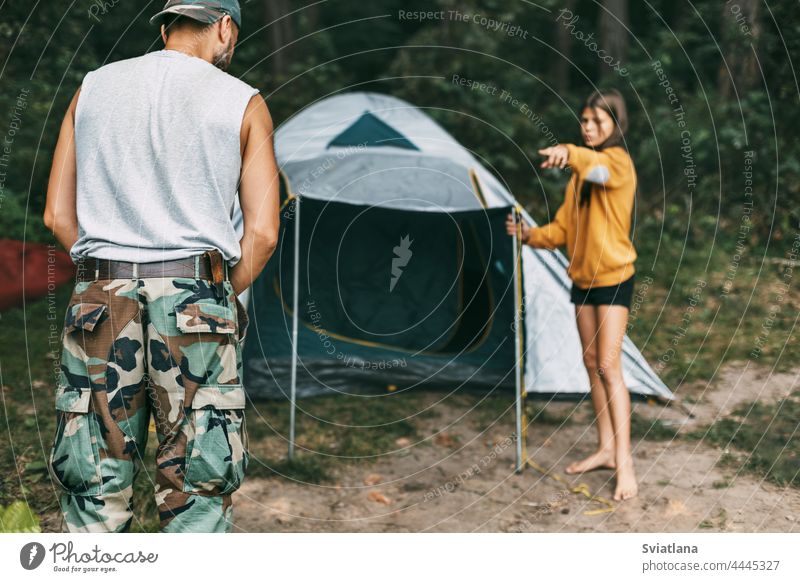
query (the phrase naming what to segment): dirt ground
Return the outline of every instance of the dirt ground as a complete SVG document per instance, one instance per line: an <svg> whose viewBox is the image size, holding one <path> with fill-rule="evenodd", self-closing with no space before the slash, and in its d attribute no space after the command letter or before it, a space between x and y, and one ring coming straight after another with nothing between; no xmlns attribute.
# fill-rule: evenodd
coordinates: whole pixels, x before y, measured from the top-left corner
<svg viewBox="0 0 800 582"><path fill-rule="evenodd" d="M775 485L717 463L724 451L692 440L635 440L634 456L641 489L638 498L610 506L573 489L585 484L584 492L610 500L613 494L613 474L606 470L573 477L562 473L568 463L592 452L596 443L590 403L547 403L548 423L530 419L527 437L529 458L563 478L562 482L529 467L521 474L514 473L514 444L508 439L513 430L511 414L482 432L463 422L464 410L445 401L439 405L440 417L425 420L423 443L397 441L397 451L366 468L342 463L332 484L320 485L294 482L281 478L249 478L235 497L236 530L240 532L580 532L680 532L703 531L742 532L800 532L800 489ZM701 428L724 416L741 403L757 400L770 403L800 388L800 370L774 375L767 369L735 364L722 368L711 385L686 385L680 391L696 418L684 424L687 415L678 408L636 403L633 410L643 418L658 418L685 431ZM553 418L569 418L567 423L553 422Z"/></svg>

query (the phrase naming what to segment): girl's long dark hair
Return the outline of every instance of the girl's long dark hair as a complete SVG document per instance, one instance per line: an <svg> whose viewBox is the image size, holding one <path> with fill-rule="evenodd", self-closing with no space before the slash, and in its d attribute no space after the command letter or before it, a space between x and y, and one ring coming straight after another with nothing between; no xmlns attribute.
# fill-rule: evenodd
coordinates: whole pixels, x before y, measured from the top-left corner
<svg viewBox="0 0 800 582"><path fill-rule="evenodd" d="M581 110L588 109L601 109L610 115L614 123L614 129L609 137L601 144L593 148L598 151L611 147L622 147L626 149L624 135L628 127L628 120L626 104L620 92L615 89L607 89L594 91L586 100ZM591 189L592 183L584 180L581 190L580 201L580 206L588 205L591 201Z"/></svg>

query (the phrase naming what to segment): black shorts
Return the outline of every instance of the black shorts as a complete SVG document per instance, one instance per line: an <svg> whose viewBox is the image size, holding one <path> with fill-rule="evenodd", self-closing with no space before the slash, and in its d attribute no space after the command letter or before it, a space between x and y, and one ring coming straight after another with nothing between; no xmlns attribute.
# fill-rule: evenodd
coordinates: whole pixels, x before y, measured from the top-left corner
<svg viewBox="0 0 800 582"><path fill-rule="evenodd" d="M630 309L634 286L634 274L628 280L616 285L583 289L578 287L573 283L571 290L571 302L577 305L621 305Z"/></svg>

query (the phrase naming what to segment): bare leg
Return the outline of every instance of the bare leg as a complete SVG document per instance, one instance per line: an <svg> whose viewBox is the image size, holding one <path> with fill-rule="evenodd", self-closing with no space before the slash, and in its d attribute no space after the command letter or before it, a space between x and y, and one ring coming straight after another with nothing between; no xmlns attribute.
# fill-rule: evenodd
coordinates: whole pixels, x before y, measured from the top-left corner
<svg viewBox="0 0 800 582"><path fill-rule="evenodd" d="M629 499L637 495L638 488L631 451L630 432L630 419L631 411L630 394L624 382L621 360L622 344L627 323L628 311L627 307L616 305L598 306L599 331L598 340L599 374L608 396L615 440L616 487L614 499L618 501Z"/></svg>
<svg viewBox="0 0 800 582"><path fill-rule="evenodd" d="M597 308L592 305L576 305L576 317L583 350L584 364L590 379L592 403L595 411L598 436L598 448L596 452L583 460L574 462L567 467L566 473L575 474L603 468L610 469L615 468L615 444L613 427L605 388L598 374L598 325Z"/></svg>

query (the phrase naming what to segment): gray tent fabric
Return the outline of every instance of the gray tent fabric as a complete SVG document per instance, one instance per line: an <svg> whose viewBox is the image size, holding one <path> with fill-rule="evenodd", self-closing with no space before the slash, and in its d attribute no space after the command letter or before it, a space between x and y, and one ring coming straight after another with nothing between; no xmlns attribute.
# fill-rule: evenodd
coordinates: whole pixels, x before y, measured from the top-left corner
<svg viewBox="0 0 800 582"><path fill-rule="evenodd" d="M353 92L326 98L302 110L281 126L276 133L276 155L292 194L311 199L362 205L373 205L410 211L441 212L469 211L482 208L502 208L517 205L515 198L499 180L478 162L473 155L419 108L395 97L370 92ZM590 392L589 379L582 362L582 351L569 294L571 283L566 271L567 260L560 252L523 247L521 259L524 285L524 388L529 394L581 396ZM675 397L656 374L627 335L623 345L623 374L632 394L671 400ZM337 146L335 138L362 119L365 111L417 147L417 152L388 142L378 147L366 140L362 143ZM523 209L522 216L533 226L535 222Z"/></svg>
<svg viewBox="0 0 800 582"><path fill-rule="evenodd" d="M365 205L376 205L390 208L442 212L481 209L482 205L475 195L468 169L446 158L425 156L395 152L391 153L365 152L325 158L321 162L317 159L286 163L282 168L296 194L309 198Z"/></svg>

